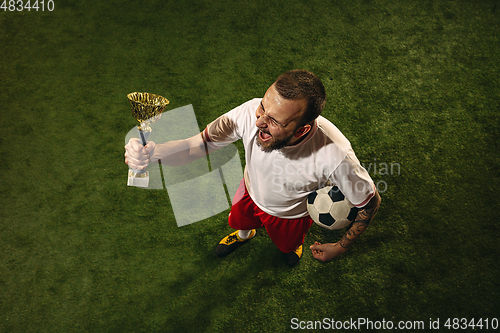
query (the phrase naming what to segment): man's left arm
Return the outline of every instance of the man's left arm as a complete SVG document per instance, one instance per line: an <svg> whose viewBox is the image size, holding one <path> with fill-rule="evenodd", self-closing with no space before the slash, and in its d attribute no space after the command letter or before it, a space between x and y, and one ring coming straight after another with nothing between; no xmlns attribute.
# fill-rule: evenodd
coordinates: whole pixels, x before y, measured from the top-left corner
<svg viewBox="0 0 500 333"><path fill-rule="evenodd" d="M364 232L374 217L381 203L381 198L376 188L374 195L367 205L360 209L355 220L340 241L336 243L331 243L323 244L316 242L312 245L310 247L314 258L323 261L328 261L341 254L347 251L347 250L360 234Z"/></svg>

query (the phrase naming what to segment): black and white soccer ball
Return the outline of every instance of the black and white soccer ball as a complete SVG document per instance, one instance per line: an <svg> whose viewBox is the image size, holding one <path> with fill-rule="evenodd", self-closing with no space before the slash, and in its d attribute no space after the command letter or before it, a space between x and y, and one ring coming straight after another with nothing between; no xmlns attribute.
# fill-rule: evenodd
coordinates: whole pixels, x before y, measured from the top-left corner
<svg viewBox="0 0 500 333"><path fill-rule="evenodd" d="M359 208L356 208L343 194L337 186L326 186L315 191L309 194L307 202L307 209L309 214L313 221L322 227L330 230L341 229L349 225L356 218Z"/></svg>

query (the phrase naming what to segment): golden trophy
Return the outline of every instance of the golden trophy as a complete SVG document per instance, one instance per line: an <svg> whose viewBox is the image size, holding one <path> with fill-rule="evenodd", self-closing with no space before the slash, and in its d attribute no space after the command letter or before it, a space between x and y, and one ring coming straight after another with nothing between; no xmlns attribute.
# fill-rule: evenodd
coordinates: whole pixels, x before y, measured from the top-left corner
<svg viewBox="0 0 500 333"><path fill-rule="evenodd" d="M167 99L161 96L149 93L141 93L136 92L126 95L131 105L133 117L140 123L138 129L141 145L146 146L148 138L152 131L150 125L160 119L161 114L169 103ZM127 185L129 186L148 187L149 183L149 171L141 171L129 168Z"/></svg>

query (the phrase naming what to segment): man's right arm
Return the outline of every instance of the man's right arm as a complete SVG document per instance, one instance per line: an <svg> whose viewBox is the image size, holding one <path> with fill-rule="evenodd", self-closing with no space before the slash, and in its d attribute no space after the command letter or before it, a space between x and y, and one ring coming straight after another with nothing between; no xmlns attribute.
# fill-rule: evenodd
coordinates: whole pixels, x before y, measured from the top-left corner
<svg viewBox="0 0 500 333"><path fill-rule="evenodd" d="M172 166L181 166L192 162L202 157L206 156L206 154L216 150L205 143L201 133L187 139L166 142L161 144L156 144L152 141L148 141L146 146L142 146L139 140L135 138L130 139L125 148L125 163L135 170L144 170L149 163L156 163L160 159L162 164Z"/></svg>
<svg viewBox="0 0 500 333"><path fill-rule="evenodd" d="M196 135L186 139L166 142L161 144L156 144L152 141L148 141L146 146L142 146L139 140L134 138L130 139L126 146L125 161L132 169L139 170L144 170L150 162L156 163L159 159L163 165L174 166L180 166L188 164L241 138L237 134L237 125L234 118L242 115L246 116L248 112L244 112L237 108L219 117L207 126L204 131Z"/></svg>

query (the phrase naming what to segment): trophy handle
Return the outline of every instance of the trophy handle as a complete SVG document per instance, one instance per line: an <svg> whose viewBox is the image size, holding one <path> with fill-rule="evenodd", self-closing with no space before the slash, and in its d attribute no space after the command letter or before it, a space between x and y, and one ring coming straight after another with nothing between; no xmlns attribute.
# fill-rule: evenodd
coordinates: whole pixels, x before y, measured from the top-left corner
<svg viewBox="0 0 500 333"><path fill-rule="evenodd" d="M138 129L139 137L140 137L140 141L143 146L146 146L147 142L148 139L151 133L151 131L141 131L139 127ZM145 170L136 170L132 168L128 168L131 170L136 174L142 174L146 172Z"/></svg>
<svg viewBox="0 0 500 333"><path fill-rule="evenodd" d="M143 146L146 146L147 142L147 138L150 136L148 135L152 132L147 132L141 131L139 128L138 130L139 134L141 143Z"/></svg>
<svg viewBox="0 0 500 333"><path fill-rule="evenodd" d="M128 181L128 186L148 187L149 181L149 172L145 170L136 170L132 168L129 168ZM138 130L141 144L146 147L148 137L149 138L151 131L142 131L138 126Z"/></svg>

